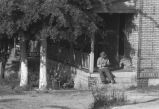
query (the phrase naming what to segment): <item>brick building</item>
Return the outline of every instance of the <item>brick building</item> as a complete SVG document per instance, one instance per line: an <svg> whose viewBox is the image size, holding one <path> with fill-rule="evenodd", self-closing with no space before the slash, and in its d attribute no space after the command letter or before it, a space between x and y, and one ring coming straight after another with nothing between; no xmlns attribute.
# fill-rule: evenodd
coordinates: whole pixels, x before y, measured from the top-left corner
<svg viewBox="0 0 159 109"><path fill-rule="evenodd" d="M132 58L132 64L135 68L135 72L137 73L137 78L138 84L139 86L148 85L155 85L159 84L159 79L158 81L159 73L159 60L158 62L159 56L159 11L159 1L157 0L129 0L131 1L127 4L130 4L130 6L134 6L134 8L136 11L134 14L133 19L131 19L131 21L133 25L131 31L128 30L127 33L127 39L134 51L131 58ZM125 11L118 12L121 14L125 13ZM127 13L132 14L133 14L133 12L127 11ZM124 52L128 52L126 48ZM129 25L125 27L128 27L128 29L130 25ZM130 10L128 9L124 8L127 10Z"/></svg>
<svg viewBox="0 0 159 109"><path fill-rule="evenodd" d="M119 52L120 51L121 51L120 47L120 43L124 43L124 55L128 53L131 58L133 68L134 66L134 71L137 78L137 84L135 85L141 86L158 85L159 83L159 78L158 80L159 74L159 60L158 62L159 56L159 6L159 1L157 0L130 0L127 2L120 2L114 3L114 6L109 10L112 10L104 13L111 13L111 15L117 15L117 13L119 17L115 20L120 19L119 23L117 24L121 25L124 24L124 28L121 26L118 27L121 28L117 31L119 31L118 39L119 39L118 43L118 55L122 55ZM120 30L122 27L125 31L124 32L126 40L128 44L125 43L125 38L123 42L120 41L120 37L124 37L120 34ZM122 16L125 16L125 21L121 21L124 17ZM136 78L133 74L133 78ZM125 75L129 75L128 73Z"/></svg>

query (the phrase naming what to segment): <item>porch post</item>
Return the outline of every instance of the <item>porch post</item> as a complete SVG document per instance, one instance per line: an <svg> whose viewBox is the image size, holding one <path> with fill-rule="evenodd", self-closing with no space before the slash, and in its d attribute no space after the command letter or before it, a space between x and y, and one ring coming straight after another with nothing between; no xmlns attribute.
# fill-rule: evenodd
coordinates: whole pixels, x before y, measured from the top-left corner
<svg viewBox="0 0 159 109"><path fill-rule="evenodd" d="M119 19L118 20L119 22L117 28L117 55L116 53L117 57L117 61L119 62L119 44L120 34L119 30L120 32L119 28L120 30L120 15L122 14L119 14Z"/></svg>
<svg viewBox="0 0 159 109"><path fill-rule="evenodd" d="M89 69L90 73L93 73L94 69L94 45L95 41L95 37L94 34L91 38L91 51L89 55L90 55L90 60Z"/></svg>

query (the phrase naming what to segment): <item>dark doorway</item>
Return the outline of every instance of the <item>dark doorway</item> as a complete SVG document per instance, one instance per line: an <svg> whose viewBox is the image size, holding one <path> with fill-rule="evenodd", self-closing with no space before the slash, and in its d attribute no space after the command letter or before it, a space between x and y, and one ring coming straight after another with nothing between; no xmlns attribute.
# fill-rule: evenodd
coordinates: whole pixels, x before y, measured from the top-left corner
<svg viewBox="0 0 159 109"><path fill-rule="evenodd" d="M133 14L128 14L122 13L124 14L118 13L111 14L105 13L101 13L99 14L104 20L104 26L102 28L105 32L106 30L105 34L101 34L96 36L95 53L95 67L96 65L97 58L98 58L101 51L105 51L107 54L112 65L113 66L119 66L120 58L125 56L127 52L129 52L131 49L128 39L128 34L126 34L128 24L131 19L132 21Z"/></svg>
<svg viewBox="0 0 159 109"><path fill-rule="evenodd" d="M126 17L125 19L126 15L125 14L121 14L120 16L120 20L119 33L119 45L118 50L119 48L118 52L119 50L119 56L124 56L124 44L125 46L124 41L126 37L124 32L125 26L126 21L125 23Z"/></svg>

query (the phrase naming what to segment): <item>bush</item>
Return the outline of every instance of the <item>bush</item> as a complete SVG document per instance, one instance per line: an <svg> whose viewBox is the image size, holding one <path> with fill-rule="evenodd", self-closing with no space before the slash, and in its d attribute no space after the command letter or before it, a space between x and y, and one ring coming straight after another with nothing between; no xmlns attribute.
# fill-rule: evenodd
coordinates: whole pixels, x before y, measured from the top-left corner
<svg viewBox="0 0 159 109"><path fill-rule="evenodd" d="M94 99L94 103L92 107L92 109L97 109L101 108L104 109L108 109L112 107L112 106L123 105L127 102L127 101L126 97L127 98L124 91L122 91L122 90L110 87L105 87L107 88L101 89L97 88L92 90L92 92Z"/></svg>
<svg viewBox="0 0 159 109"><path fill-rule="evenodd" d="M40 61L37 59L33 59L31 60L32 59L28 60L28 73L29 71L28 78L28 85L32 88L38 87L39 83L39 75Z"/></svg>
<svg viewBox="0 0 159 109"><path fill-rule="evenodd" d="M51 81L51 84L50 84L53 89L59 89L63 88L64 89L69 88L73 88L74 84L73 77L73 75L69 67L62 64L57 64L48 69L48 80Z"/></svg>

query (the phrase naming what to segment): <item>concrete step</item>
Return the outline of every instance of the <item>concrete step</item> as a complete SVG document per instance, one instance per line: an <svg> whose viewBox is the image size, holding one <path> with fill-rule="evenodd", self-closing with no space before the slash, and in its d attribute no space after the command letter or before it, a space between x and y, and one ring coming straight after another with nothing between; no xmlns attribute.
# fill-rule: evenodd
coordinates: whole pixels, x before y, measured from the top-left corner
<svg viewBox="0 0 159 109"><path fill-rule="evenodd" d="M135 72L112 72L115 76L115 78L116 84L109 84L113 86L111 87L122 88L128 88L132 86L136 86L137 85L136 74ZM100 86L104 86L105 85L101 82L100 75L101 74L97 73L95 74L91 74L91 78L95 80L93 81L96 81L96 86L97 84L100 88Z"/></svg>
<svg viewBox="0 0 159 109"><path fill-rule="evenodd" d="M127 78L134 76L136 76L136 72L123 72L119 71L121 72L115 71L111 72L117 77L129 77ZM98 72L94 73L93 74L92 72L91 77L100 77Z"/></svg>

